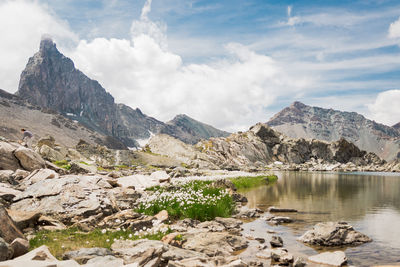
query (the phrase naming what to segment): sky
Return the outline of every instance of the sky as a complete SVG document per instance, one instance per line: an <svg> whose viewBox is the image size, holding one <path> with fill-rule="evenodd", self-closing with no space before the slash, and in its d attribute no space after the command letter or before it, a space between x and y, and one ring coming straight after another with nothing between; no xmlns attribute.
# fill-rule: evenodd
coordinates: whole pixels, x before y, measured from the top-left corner
<svg viewBox="0 0 400 267"><path fill-rule="evenodd" d="M42 34L51 35L59 50L74 61L75 66L91 78L99 81L104 88L113 95L117 103L124 103L162 121L168 121L178 114L186 114L198 120L228 131L244 130L258 122L265 122L278 111L296 101L315 106L358 112L371 119L390 126L400 121L400 2L387 0L342 1L338 0L313 1L223 0L217 1L195 0L0 0L0 88L13 93L17 91L20 75L28 60L38 49Z"/></svg>

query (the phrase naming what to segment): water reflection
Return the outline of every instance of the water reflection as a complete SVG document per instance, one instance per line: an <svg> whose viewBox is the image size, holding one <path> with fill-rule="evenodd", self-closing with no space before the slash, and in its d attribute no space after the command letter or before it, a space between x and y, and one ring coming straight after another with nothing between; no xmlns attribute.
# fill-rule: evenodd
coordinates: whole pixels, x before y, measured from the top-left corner
<svg viewBox="0 0 400 267"><path fill-rule="evenodd" d="M357 247L347 248L346 252L351 263L360 266L367 266L372 263L395 263L400 261L400 176L373 174L345 174L329 173L286 172L278 174L279 178L276 184L271 186L260 187L247 192L241 192L248 198L250 207L267 208L271 206L286 208L295 208L301 212L289 215L297 222L276 228L284 232L282 236L286 239L287 247L306 255L312 255L316 253L313 249L305 246L296 241L297 237L301 235L313 225L319 222L328 221L346 221L353 225L356 229L370 236L374 240L372 243ZM253 227L266 230L267 224L263 222L253 222Z"/></svg>

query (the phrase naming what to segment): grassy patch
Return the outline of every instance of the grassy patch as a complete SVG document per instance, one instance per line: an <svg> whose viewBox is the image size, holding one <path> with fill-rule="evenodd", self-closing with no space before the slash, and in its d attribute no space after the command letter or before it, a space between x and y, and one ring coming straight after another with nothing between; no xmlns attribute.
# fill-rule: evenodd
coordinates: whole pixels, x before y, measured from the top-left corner
<svg viewBox="0 0 400 267"><path fill-rule="evenodd" d="M110 231L97 229L89 233L81 232L76 228L70 228L65 230L51 231L46 230L38 232L34 238L30 240L30 249L34 249L43 245L48 246L51 253L59 259L61 259L63 253L73 250L77 250L81 248L101 247L106 248L110 248L113 243L118 239L124 239L135 240L145 238L152 240L160 240L165 235L171 232L170 230L164 232L146 233L142 235L136 234L130 230Z"/></svg>
<svg viewBox="0 0 400 267"><path fill-rule="evenodd" d="M190 181L190 182L178 184L172 187L153 187L148 189L148 191L153 191L148 196L141 199L137 212L144 213L150 215L154 215L163 210L167 210L171 219L179 219L190 218L202 221L211 220L217 217L230 217L233 211L235 204L228 192L224 189L220 188L211 187L211 181Z"/></svg>
<svg viewBox="0 0 400 267"><path fill-rule="evenodd" d="M58 167L63 168L67 170L70 170L71 168L71 166L67 160L62 160L60 161L53 161L53 165L54 164Z"/></svg>
<svg viewBox="0 0 400 267"><path fill-rule="evenodd" d="M269 184L277 181L278 177L275 175L267 175L263 176L254 176L256 177L249 176L245 176L233 178L230 179L234 185L235 185L238 190L243 189L245 189Z"/></svg>

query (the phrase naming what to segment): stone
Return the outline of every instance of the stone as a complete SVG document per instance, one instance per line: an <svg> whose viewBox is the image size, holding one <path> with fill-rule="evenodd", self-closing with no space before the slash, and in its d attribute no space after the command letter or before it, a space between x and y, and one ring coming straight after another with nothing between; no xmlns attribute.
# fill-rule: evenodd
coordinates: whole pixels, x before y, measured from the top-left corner
<svg viewBox="0 0 400 267"><path fill-rule="evenodd" d="M269 207L268 210L268 212L299 212L295 209L285 208Z"/></svg>
<svg viewBox="0 0 400 267"><path fill-rule="evenodd" d="M46 145L50 147L51 148L53 148L55 144L55 140L53 136L49 135L46 136L41 138L40 138L37 143L37 146L40 147L44 145Z"/></svg>
<svg viewBox="0 0 400 267"><path fill-rule="evenodd" d="M277 236L272 236L271 238L270 245L271 243L271 247L283 247L283 241L281 237Z"/></svg>
<svg viewBox="0 0 400 267"><path fill-rule="evenodd" d="M59 178L59 174L54 171L55 170L47 169L40 169L34 171L27 177L23 180L22 184L25 186L37 183L37 182L42 181L47 179L51 179L55 178L55 179Z"/></svg>
<svg viewBox="0 0 400 267"><path fill-rule="evenodd" d="M271 259L271 250L269 249L265 249L261 251L256 253L256 257L262 259Z"/></svg>
<svg viewBox="0 0 400 267"><path fill-rule="evenodd" d="M209 256L225 255L229 255L234 252L246 248L248 245L248 241L244 237L240 236L232 235L227 233L221 232L202 232L200 233L187 234L183 236L187 240L182 246L182 248L187 249L193 250L204 253Z"/></svg>
<svg viewBox="0 0 400 267"><path fill-rule="evenodd" d="M320 254L309 257L308 260L309 261L314 263L323 264L334 266L340 266L344 265L347 261L346 254L342 251L336 251L334 252L328 252L320 253Z"/></svg>
<svg viewBox="0 0 400 267"><path fill-rule="evenodd" d="M72 162L71 161L70 166L71 164L70 173L78 174L82 174L95 173L97 172L97 167L92 165L85 164L80 162Z"/></svg>
<svg viewBox="0 0 400 267"><path fill-rule="evenodd" d="M117 179L118 184L122 187L132 188L138 190L143 190L149 187L160 185L160 182L156 179L151 178L151 176L145 175L136 174L134 175L128 176L120 178Z"/></svg>
<svg viewBox="0 0 400 267"><path fill-rule="evenodd" d="M0 206L0 237L4 239L7 243L11 243L14 239L19 238L25 238L21 231L18 229L14 222L9 216L7 210L3 207Z"/></svg>
<svg viewBox="0 0 400 267"><path fill-rule="evenodd" d="M41 156L32 150L24 147L18 147L14 152L15 157L18 159L21 165L25 170L32 171L36 169L46 168L45 167L45 162L41 157Z"/></svg>
<svg viewBox="0 0 400 267"><path fill-rule="evenodd" d="M304 259L300 257L297 257L294 262L293 265L293 267L305 267L307 265Z"/></svg>
<svg viewBox="0 0 400 267"><path fill-rule="evenodd" d="M12 200L13 199L21 193L21 191L16 190L12 188L9 184L1 183L0 184L0 199L2 199L7 202L11 202Z"/></svg>
<svg viewBox="0 0 400 267"><path fill-rule="evenodd" d="M158 221L163 222L168 220L169 218L168 212L165 210L163 210L161 211L154 216Z"/></svg>
<svg viewBox="0 0 400 267"><path fill-rule="evenodd" d="M160 183L169 182L171 178L170 177L165 171L155 171L157 172L153 172L150 176L151 179L159 182Z"/></svg>
<svg viewBox="0 0 400 267"><path fill-rule="evenodd" d="M168 250L168 246L160 241L142 239L133 241L131 240L117 240L112 244L111 249L117 256L122 258L125 264L134 263L138 263L139 266L149 266L149 262L153 261L152 264L156 264L161 261L161 255ZM154 265L152 266L158 266Z"/></svg>
<svg viewBox="0 0 400 267"><path fill-rule="evenodd" d="M162 261L164 262L181 260L184 259L197 257L202 258L207 258L207 256L203 253L195 251L180 248L173 246L168 246L168 247L167 251L162 254Z"/></svg>
<svg viewBox="0 0 400 267"><path fill-rule="evenodd" d="M311 245L330 246L355 245L357 245L372 241L372 239L365 235L359 232L354 230L352 226L345 222L326 222L316 224L313 228L302 235L298 240Z"/></svg>
<svg viewBox="0 0 400 267"><path fill-rule="evenodd" d="M5 242L3 238L0 237L0 262L3 261L5 261L12 258L13 254L13 250L11 246L7 243Z"/></svg>
<svg viewBox="0 0 400 267"><path fill-rule="evenodd" d="M13 170L0 170L0 183L12 183L12 176L14 172Z"/></svg>
<svg viewBox="0 0 400 267"><path fill-rule="evenodd" d="M15 223L18 228L18 229L23 230L26 228L33 228L38 224L38 220L41 214L40 212L34 211L36 212L32 212L13 210L8 210L8 214L10 217Z"/></svg>
<svg viewBox="0 0 400 267"><path fill-rule="evenodd" d="M272 217L265 219L269 222L277 224L285 223L289 223L294 222L292 221L294 220L289 217L276 216L272 216Z"/></svg>
<svg viewBox="0 0 400 267"><path fill-rule="evenodd" d="M214 220L219 223L223 225L225 227L226 231L236 231L241 230L241 225L244 223L240 220L232 218L228 218L216 217Z"/></svg>
<svg viewBox="0 0 400 267"><path fill-rule="evenodd" d="M19 147L19 145L2 141L0 141L0 170L12 170L14 171L21 168L21 166L17 158L15 157L13 152Z"/></svg>
<svg viewBox="0 0 400 267"><path fill-rule="evenodd" d="M198 257L195 257L191 258L185 259L178 261L172 261L168 262L168 267L194 267L192 266L201 267L215 267L216 265L208 259L206 258Z"/></svg>
<svg viewBox="0 0 400 267"><path fill-rule="evenodd" d="M65 156L63 155L58 151L45 144L43 144L39 149L39 153L43 158L44 159L50 161L50 162L55 161L60 161L65 159Z"/></svg>
<svg viewBox="0 0 400 267"><path fill-rule="evenodd" d="M85 265L85 267L103 267L107 266L112 267L118 267L124 265L123 259L117 258L114 256L108 255L110 256L97 256L90 259L89 259Z"/></svg>
<svg viewBox="0 0 400 267"><path fill-rule="evenodd" d="M18 169L14 172L13 176L16 181L19 181L27 177L30 173L30 172L24 170Z"/></svg>
<svg viewBox="0 0 400 267"><path fill-rule="evenodd" d="M260 217L260 213L262 213L262 211L256 208L255 209L251 209L246 206L242 206L237 214L234 215L235 218L255 218Z"/></svg>
<svg viewBox="0 0 400 267"><path fill-rule="evenodd" d="M277 263L280 265L289 265L289 264L294 262L294 258L292 254L287 251L286 249L282 248L271 249L271 260L273 263Z"/></svg>
<svg viewBox="0 0 400 267"><path fill-rule="evenodd" d="M29 241L28 241L25 239L20 238L16 238L10 245L12 247L13 251L13 258L15 258L21 256L25 254L29 251Z"/></svg>
<svg viewBox="0 0 400 267"><path fill-rule="evenodd" d="M85 264L91 259L100 256L102 257L107 256L113 256L113 254L109 249L103 248L95 247L93 248L82 248L78 250L66 252L62 255L63 260L67 260L72 259L76 261L80 264Z"/></svg>

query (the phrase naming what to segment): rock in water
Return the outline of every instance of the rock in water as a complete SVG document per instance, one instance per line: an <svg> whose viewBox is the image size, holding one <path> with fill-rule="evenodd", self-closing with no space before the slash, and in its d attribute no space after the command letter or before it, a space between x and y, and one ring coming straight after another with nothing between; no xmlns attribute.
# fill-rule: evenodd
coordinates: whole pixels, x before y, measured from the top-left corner
<svg viewBox="0 0 400 267"><path fill-rule="evenodd" d="M359 232L354 230L352 226L345 222L327 222L316 224L313 228L301 236L298 240L312 245L329 246L353 245L357 245L368 242L372 242L372 239L365 235Z"/></svg>
<svg viewBox="0 0 400 267"><path fill-rule="evenodd" d="M344 265L347 261L346 254L342 251L337 251L333 252L325 252L308 258L309 261L320 264L324 264L334 266L340 266Z"/></svg>
<svg viewBox="0 0 400 267"><path fill-rule="evenodd" d="M272 247L283 247L283 241L281 237L277 236L272 236L270 243Z"/></svg>

